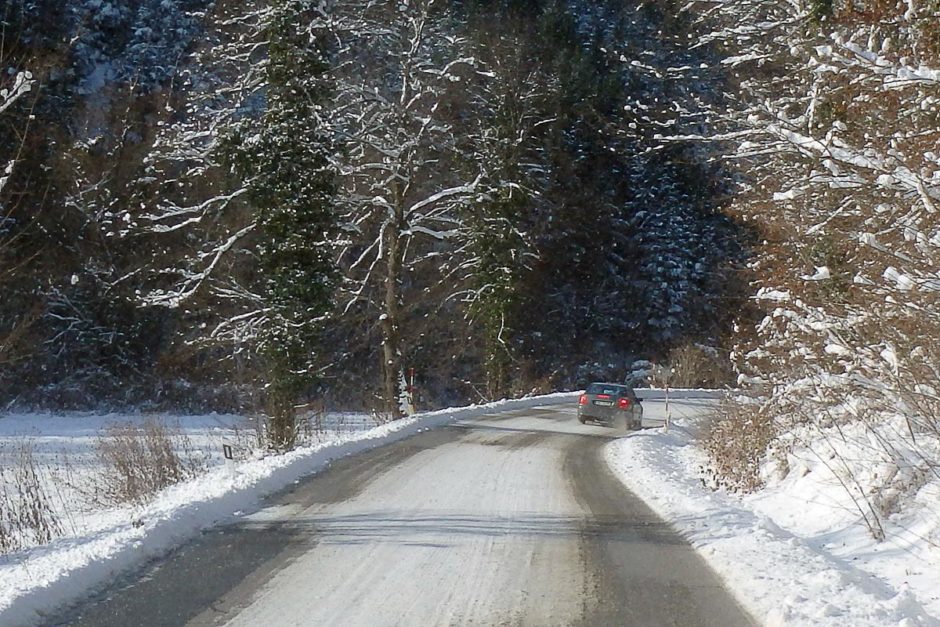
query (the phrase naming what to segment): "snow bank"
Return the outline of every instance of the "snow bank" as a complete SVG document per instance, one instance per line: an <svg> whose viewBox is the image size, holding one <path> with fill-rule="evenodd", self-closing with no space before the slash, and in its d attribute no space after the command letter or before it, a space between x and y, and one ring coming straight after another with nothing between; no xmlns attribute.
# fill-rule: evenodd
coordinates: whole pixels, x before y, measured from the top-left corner
<svg viewBox="0 0 940 627"><path fill-rule="evenodd" d="M685 389L671 389L667 390L659 388L635 388L635 391L640 400L659 400L667 398L672 399L718 399L725 398L728 394L727 390L707 389L702 388L698 389L689 388Z"/></svg>
<svg viewBox="0 0 940 627"><path fill-rule="evenodd" d="M841 508L819 498L822 493L831 493L832 487L821 483L821 476L803 475L802 482L794 485L776 484L757 495L741 496L706 489L701 478L706 455L695 443L696 418L679 418L667 434L662 429L648 430L612 442L606 449L607 462L622 481L688 539L750 613L766 625L818 625L856 627L895 625L902 627L940 625L940 551L923 541L916 553L909 544L903 546L891 539L878 544L866 536L865 528Z"/></svg>
<svg viewBox="0 0 940 627"><path fill-rule="evenodd" d="M104 513L98 531L83 536L62 538L49 545L0 558L0 625L35 624L56 608L75 600L114 577L116 573L165 553L202 530L258 508L262 498L328 466L332 460L400 440L419 432L457 420L474 418L491 413L544 405L570 402L576 395L571 392L425 413L364 431L344 433L341 441L304 447L286 454L239 463L233 472L224 466L215 468L194 480L171 487L146 506Z"/></svg>

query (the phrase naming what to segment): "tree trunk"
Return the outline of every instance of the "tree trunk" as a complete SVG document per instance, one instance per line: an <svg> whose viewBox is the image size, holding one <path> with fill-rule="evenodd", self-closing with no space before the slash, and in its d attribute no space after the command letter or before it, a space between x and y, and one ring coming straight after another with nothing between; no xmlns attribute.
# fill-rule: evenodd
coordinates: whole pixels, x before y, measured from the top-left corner
<svg viewBox="0 0 940 627"><path fill-rule="evenodd" d="M387 229L385 247L387 270L386 274L384 312L382 320L383 336L383 375L384 399L389 416L395 419L403 417L399 402L399 384L401 368L400 329L400 293L402 262L401 237L401 227L403 219L403 206L401 202L396 202L394 219Z"/></svg>
<svg viewBox="0 0 940 627"><path fill-rule="evenodd" d="M488 400L493 401L501 399L508 394L507 377L508 371L507 356L503 347L496 342L490 341L484 360L484 364L486 387L486 391Z"/></svg>

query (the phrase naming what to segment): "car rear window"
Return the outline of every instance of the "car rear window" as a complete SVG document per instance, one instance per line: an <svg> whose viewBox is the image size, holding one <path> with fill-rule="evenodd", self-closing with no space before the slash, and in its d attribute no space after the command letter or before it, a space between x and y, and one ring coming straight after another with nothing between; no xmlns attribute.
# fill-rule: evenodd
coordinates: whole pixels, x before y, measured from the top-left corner
<svg viewBox="0 0 940 627"><path fill-rule="evenodd" d="M625 386L610 384L592 383L586 388L586 393L591 394L625 395L629 395L629 388Z"/></svg>

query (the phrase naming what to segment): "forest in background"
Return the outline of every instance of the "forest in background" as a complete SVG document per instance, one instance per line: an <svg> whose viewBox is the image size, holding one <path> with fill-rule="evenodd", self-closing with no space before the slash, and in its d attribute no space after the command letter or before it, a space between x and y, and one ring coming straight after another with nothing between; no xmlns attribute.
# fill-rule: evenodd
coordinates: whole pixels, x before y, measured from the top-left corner
<svg viewBox="0 0 940 627"><path fill-rule="evenodd" d="M580 386L589 379L625 378L637 360L664 362L677 351L710 365L696 368L704 383L728 382L731 325L748 315L747 285L740 275L751 231L724 211L734 189L731 173L698 140L662 139L679 117L699 134L710 132L710 120L686 113L728 106L712 48L688 46L694 23L676 3L551 0L360 2L153 0L7 0L2 11L3 104L0 111L3 299L0 303L0 394L4 405L62 408L262 409L276 415L299 403L324 398L332 408L379 408L394 413L402 371L415 367L425 407Z"/></svg>

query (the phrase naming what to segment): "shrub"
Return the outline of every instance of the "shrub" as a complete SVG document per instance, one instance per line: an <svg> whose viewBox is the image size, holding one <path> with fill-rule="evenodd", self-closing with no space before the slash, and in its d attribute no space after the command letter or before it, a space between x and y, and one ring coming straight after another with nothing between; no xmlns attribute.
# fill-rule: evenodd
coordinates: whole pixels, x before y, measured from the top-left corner
<svg viewBox="0 0 940 627"><path fill-rule="evenodd" d="M666 367L654 367L649 374L650 384L657 387L694 388L723 388L734 380L730 361L714 348L698 344L685 344L670 351Z"/></svg>
<svg viewBox="0 0 940 627"><path fill-rule="evenodd" d="M709 465L705 472L713 487L722 487L734 491L752 492L762 486L760 468L769 447L777 435L773 420L753 405L744 405L729 399L721 404L718 411L702 435L704 447L709 457Z"/></svg>

